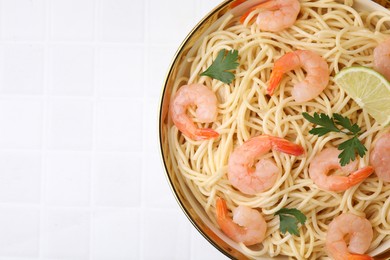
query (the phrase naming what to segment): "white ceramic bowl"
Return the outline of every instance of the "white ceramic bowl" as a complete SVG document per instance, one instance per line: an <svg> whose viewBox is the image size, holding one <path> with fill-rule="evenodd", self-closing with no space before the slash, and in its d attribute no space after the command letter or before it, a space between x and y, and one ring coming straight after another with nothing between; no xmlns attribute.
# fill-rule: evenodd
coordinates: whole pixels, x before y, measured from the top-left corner
<svg viewBox="0 0 390 260"><path fill-rule="evenodd" d="M250 0L232 9L231 4L234 0L226 0L214 9L200 21L188 35L178 49L174 57L167 74L160 101L159 122L159 136L161 156L169 183L178 203L190 221L195 227L207 240L228 257L240 259L247 258L238 245L230 239L211 223L202 207L199 204L189 190L181 176L176 174L169 166L171 163L169 153L170 148L164 140L167 138L164 133L163 128L167 118L171 89L175 78L188 72L188 68L184 67L182 61L196 51L203 37L213 31L220 23L224 18L223 16L233 13L235 15L240 15L251 6L260 1L258 0ZM364 10L368 11L383 10L390 14L389 10L384 7L390 7L390 2L385 0L378 0L379 4L369 0L355 0L354 8L358 10ZM265 256L260 259L271 259L270 257ZM286 259L286 257L279 257L274 259Z"/></svg>

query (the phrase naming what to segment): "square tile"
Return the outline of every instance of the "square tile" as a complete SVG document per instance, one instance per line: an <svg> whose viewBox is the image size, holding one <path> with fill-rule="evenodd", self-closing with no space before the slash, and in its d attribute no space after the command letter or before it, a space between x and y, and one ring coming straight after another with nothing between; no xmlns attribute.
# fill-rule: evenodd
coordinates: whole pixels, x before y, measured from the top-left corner
<svg viewBox="0 0 390 260"><path fill-rule="evenodd" d="M140 187L142 172L142 159L138 156L132 156L128 154L117 154L99 153L95 158L93 180L93 196L94 204L99 206L136 207L140 205Z"/></svg>
<svg viewBox="0 0 390 260"><path fill-rule="evenodd" d="M4 149L10 148L13 149L41 149L43 116L43 101L39 99L21 98L15 98L9 97L9 98L0 98L0 122L2 123L0 129L0 146Z"/></svg>
<svg viewBox="0 0 390 260"><path fill-rule="evenodd" d="M3 0L1 8L1 38L8 40L43 40L44 36L45 18L45 6L44 8L45 0Z"/></svg>
<svg viewBox="0 0 390 260"><path fill-rule="evenodd" d="M163 1L157 0L150 0L148 22L149 39L151 43L156 44L173 44L177 47L182 42L193 27L197 24L195 12L195 1L190 1L185 4L180 0L167 0ZM174 30L174 33L167 33L167 28L173 28L170 30ZM175 15L167 15L167 13L161 10L169 10L170 13Z"/></svg>
<svg viewBox="0 0 390 260"><path fill-rule="evenodd" d="M46 177L45 200L47 204L59 206L88 206L90 199L90 183L91 161L91 157L89 153L77 152L48 152L46 160L47 163L46 168Z"/></svg>
<svg viewBox="0 0 390 260"><path fill-rule="evenodd" d="M142 111L142 102L137 99L121 99L119 100L102 100L97 103L97 129L96 133L97 137L97 147L99 150L118 151L127 151L138 152L142 151L142 120L143 116Z"/></svg>
<svg viewBox="0 0 390 260"><path fill-rule="evenodd" d="M45 220L42 232L43 239L42 246L42 255L50 259L58 259L87 260L89 256L90 213L85 210L59 209L50 209L44 214Z"/></svg>
<svg viewBox="0 0 390 260"><path fill-rule="evenodd" d="M38 257L39 251L39 230L40 216L39 209L8 207L0 207L0 255L4 256L25 257Z"/></svg>
<svg viewBox="0 0 390 260"><path fill-rule="evenodd" d="M144 34L144 1L113 0L100 0L98 29L99 27L98 35L100 40L116 42L126 42L139 43L143 42Z"/></svg>
<svg viewBox="0 0 390 260"><path fill-rule="evenodd" d="M200 0L202 1L198 1L199 7L199 13L200 15L199 20L203 18L205 16L221 3L221 1L219 0Z"/></svg>
<svg viewBox="0 0 390 260"><path fill-rule="evenodd" d="M49 92L51 95L62 96L91 96L93 93L94 69L94 51L93 46L63 45L59 45L55 46L52 46L50 52L50 57L49 88Z"/></svg>
<svg viewBox="0 0 390 260"><path fill-rule="evenodd" d="M149 75L153 75L153 77L147 77L147 84L146 91L148 97L159 98L162 92L163 87L166 74L168 73L169 67L175 53L177 46L173 45L167 46L150 46L148 51L147 74Z"/></svg>
<svg viewBox="0 0 390 260"><path fill-rule="evenodd" d="M111 210L96 210L93 215L92 248L92 258L96 260L116 260L139 259L140 229L140 215L138 210L132 209L115 209Z"/></svg>
<svg viewBox="0 0 390 260"><path fill-rule="evenodd" d="M94 0L50 0L50 38L56 40L93 40L94 28Z"/></svg>
<svg viewBox="0 0 390 260"><path fill-rule="evenodd" d="M93 106L92 101L80 99L66 99L52 98L49 103L48 142L49 148L56 149L90 150L92 146L93 114Z"/></svg>
<svg viewBox="0 0 390 260"><path fill-rule="evenodd" d="M41 153L37 152L11 151L2 151L0 154L0 202L5 203L40 203L41 179L41 173L42 169L41 160Z"/></svg>
<svg viewBox="0 0 390 260"><path fill-rule="evenodd" d="M0 69L0 80L1 84L0 89L0 93L7 94L35 95L42 94L43 90L44 56L44 52L43 45L30 44L26 45L4 45L0 47L0 56L1 60Z"/></svg>
<svg viewBox="0 0 390 260"><path fill-rule="evenodd" d="M143 123L144 135L144 141L143 145L144 145L146 151L151 154L160 154L159 135L159 128L158 128L160 101L158 98L144 98L143 109L144 107L144 119Z"/></svg>
<svg viewBox="0 0 390 260"><path fill-rule="evenodd" d="M141 249L145 259L190 259L190 223L183 213L179 209L171 210L162 210L147 209L144 213L144 219L142 236L143 235L142 241L147 241L147 243L142 243ZM153 250L151 250L150 245L153 245ZM168 241L164 243L161 241Z"/></svg>
<svg viewBox="0 0 390 260"><path fill-rule="evenodd" d="M227 258L226 256L217 249L209 242L193 227L191 227L191 260L202 260L206 259L221 260L226 260Z"/></svg>
<svg viewBox="0 0 390 260"><path fill-rule="evenodd" d="M143 97L144 89L144 59L143 61L144 53L144 47L102 47L99 49L98 68L98 90L99 96L106 97Z"/></svg>
<svg viewBox="0 0 390 260"><path fill-rule="evenodd" d="M144 162L144 174L142 175L144 180L143 185L143 196L145 203L147 207L156 208L173 208L177 207L177 203L171 190L169 187L168 181L164 172L162 162L160 158L157 154L150 154Z"/></svg>

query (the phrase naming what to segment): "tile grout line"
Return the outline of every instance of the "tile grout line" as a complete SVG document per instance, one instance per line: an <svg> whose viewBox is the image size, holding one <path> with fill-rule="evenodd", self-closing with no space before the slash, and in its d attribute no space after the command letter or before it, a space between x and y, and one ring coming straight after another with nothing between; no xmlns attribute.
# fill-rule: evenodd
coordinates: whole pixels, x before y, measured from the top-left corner
<svg viewBox="0 0 390 260"><path fill-rule="evenodd" d="M14 208L17 209L25 208L34 209L41 209L41 204L21 203L10 202L8 203L0 203L0 207ZM59 210L73 210L78 211L82 210L87 207L83 206L73 206L53 205L49 205L47 206L51 211L52 209ZM122 210L120 209L127 210L134 210L139 209L139 207L127 206L95 206L92 208L100 210L110 210L117 209ZM151 209L155 210L159 210L162 208L156 207L151 207Z"/></svg>
<svg viewBox="0 0 390 260"><path fill-rule="evenodd" d="M0 38L2 41L3 37L3 23L1 18L0 20ZM0 0L0 15L3 16L3 9L2 0Z"/></svg>
<svg viewBox="0 0 390 260"><path fill-rule="evenodd" d="M51 39L50 44L57 45L88 45L94 44L100 46L102 45L107 46L115 46L142 47L143 45L144 44L137 42L125 42L105 41L101 40L103 41L98 40L97 42L85 40L75 41L56 40L52 40ZM0 38L0 44L7 45L45 45L46 42L43 39L42 41L38 40L21 40L17 39L13 40L1 40ZM162 43L160 44L155 44L159 46L162 45L169 45L166 43Z"/></svg>
<svg viewBox="0 0 390 260"><path fill-rule="evenodd" d="M43 95L35 95L9 94L1 94L0 99L0 100L7 99L13 99L11 98L17 99L21 98L22 99L43 99L47 98L42 94ZM94 96L82 96L70 95L64 96L52 94L51 93L50 97L55 99L64 100L70 99L73 100L94 100ZM100 100L115 100L119 101L128 100L133 100L141 101L145 100L141 97L121 97L117 96L113 97L107 96L109 97L99 97Z"/></svg>
<svg viewBox="0 0 390 260"><path fill-rule="evenodd" d="M146 140L145 142L145 137L143 134L142 149L142 177L140 181L141 182L140 195L140 209L139 213L140 219L139 240L139 259L145 259L143 248L144 248L145 236L145 218L146 214L145 195L146 191L145 190L146 177L145 172L145 168L146 160L145 162L146 155L145 146ZM150 27L148 22L149 20L148 13L149 15L149 9L151 5L149 0L145 0L144 3L144 40L143 38L144 44L144 70L143 81L145 85L143 93L143 106L144 108L145 101L148 96L148 81L149 55L149 29ZM143 109L143 114L145 114L145 109ZM143 128L145 122L142 122Z"/></svg>
<svg viewBox="0 0 390 260"><path fill-rule="evenodd" d="M45 18L44 33L44 65L43 72L43 110L42 129L41 152L41 180L40 203L40 213L39 234L38 257L43 260L44 248L44 240L45 236L44 232L45 218L45 205L46 197L45 199L46 192L47 166L46 168L47 160L47 138L49 110L48 100L49 86L49 77L50 51L49 47L50 25L50 1L46 0L44 3Z"/></svg>
<svg viewBox="0 0 390 260"><path fill-rule="evenodd" d="M0 99L0 100L9 99L25 99L38 100L47 98L42 94L43 95L33 95L11 94L1 94ZM56 95L50 95L50 98L61 100L77 100L92 101L94 100L94 96L74 96L70 95L66 96ZM119 97L99 97L99 100L108 101L116 100L117 101L131 101L133 100L138 101L142 101L145 99L141 97L121 97L117 96ZM28 150L32 149L26 148L24 149Z"/></svg>
<svg viewBox="0 0 390 260"><path fill-rule="evenodd" d="M98 89L98 68L99 60L98 56L99 52L98 43L98 24L100 1L98 0L93 1L94 7L94 24L93 31L94 60L93 64L94 68L93 75L93 96L92 134L91 160L90 169L90 175L89 186L90 190L89 199L90 220L89 227L89 246L88 250L89 256L88 260L93 260L93 236L94 232L93 228L94 220L94 207L93 203L94 199L93 197L94 191L93 179L94 179L95 162L97 141L97 111Z"/></svg>

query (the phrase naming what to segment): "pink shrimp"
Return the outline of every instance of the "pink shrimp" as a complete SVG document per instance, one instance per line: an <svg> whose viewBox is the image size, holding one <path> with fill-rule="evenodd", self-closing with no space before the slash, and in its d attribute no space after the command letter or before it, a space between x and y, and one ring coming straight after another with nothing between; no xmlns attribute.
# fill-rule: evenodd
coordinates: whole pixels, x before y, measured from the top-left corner
<svg viewBox="0 0 390 260"><path fill-rule="evenodd" d="M229 158L228 165L228 179L233 186L245 194L255 194L270 189L275 184L279 170L273 161L268 159L263 159L256 163L254 168L255 160L271 150L275 150L292 155L298 156L304 153L302 146L292 143L284 139L267 135L262 135L253 137L240 146L235 149Z"/></svg>
<svg viewBox="0 0 390 260"><path fill-rule="evenodd" d="M273 70L271 74L269 86L267 90L268 94L272 95L282 79L283 74L295 69L301 67L307 72L306 78L302 81L295 84L291 93L296 102L306 102L318 96L325 88L328 84L329 80L329 70L327 62L320 56L312 51L302 50L298 50L296 51L287 53L276 61Z"/></svg>
<svg viewBox="0 0 390 260"><path fill-rule="evenodd" d="M374 147L370 155L370 162L371 164L374 168L374 170L377 175L379 179L381 179L386 182L390 182L390 133L387 133L379 138L376 142Z"/></svg>
<svg viewBox="0 0 390 260"><path fill-rule="evenodd" d="M233 210L233 219L228 216L228 211L226 203L222 198L217 198L216 205L216 218L218 224L222 230L228 237L237 242L241 242L248 246L260 243L264 240L267 228L267 224L261 213L254 209L244 206L239 206Z"/></svg>
<svg viewBox="0 0 390 260"><path fill-rule="evenodd" d="M368 260L373 258L364 254L368 249L371 243L373 236L373 232L371 224L367 219L350 213L343 213L332 220L328 227L326 239L326 250L334 260L344 260L348 259L353 260Z"/></svg>
<svg viewBox="0 0 390 260"><path fill-rule="evenodd" d="M201 84L193 84L189 85L185 85L180 88L172 99L170 105L170 112L173 122L182 133L193 140L204 140L218 137L219 135L214 129L199 129L187 115L186 110L189 106L195 105L197 106L196 113L196 117L200 122L209 123L215 121L217 116L217 99L214 93L207 87Z"/></svg>
<svg viewBox="0 0 390 260"><path fill-rule="evenodd" d="M298 0L269 0L253 7L240 18L240 22L243 23L249 15L252 12L257 9L263 9L258 15L256 21L260 29L266 31L274 32L278 32L290 27L294 24L300 11L300 4Z"/></svg>
<svg viewBox="0 0 390 260"><path fill-rule="evenodd" d="M378 45L374 50L373 54L374 58L374 69L383 75L390 81L390 38L383 42Z"/></svg>
<svg viewBox="0 0 390 260"><path fill-rule="evenodd" d="M373 171L373 167L369 166L364 167L352 173L358 164L356 160L343 167L339 163L339 157L340 151L335 148L326 148L316 155L310 164L309 169L309 176L319 188L324 190L337 192L344 191L366 179ZM340 169L344 172L348 173L352 172L349 176L328 176L329 171L333 169Z"/></svg>

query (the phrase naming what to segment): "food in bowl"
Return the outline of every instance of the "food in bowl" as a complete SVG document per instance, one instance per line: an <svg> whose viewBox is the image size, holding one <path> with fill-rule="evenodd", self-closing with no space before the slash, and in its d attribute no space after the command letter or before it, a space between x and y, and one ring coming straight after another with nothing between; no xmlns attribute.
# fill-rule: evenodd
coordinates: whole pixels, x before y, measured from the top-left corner
<svg viewBox="0 0 390 260"><path fill-rule="evenodd" d="M161 127L163 148L167 170L177 176L176 185L185 185L191 196L203 210L209 224L224 240L249 258L285 256L297 259L344 259L350 258L370 259L367 254L390 239L390 133L388 125L390 121L390 84L385 77L390 67L390 14L384 9L372 12L354 7L354 1L273 0L275 1L232 1L234 9L221 17L217 26L203 35L181 62L182 69L171 82L165 105L169 105L165 120Z"/></svg>

